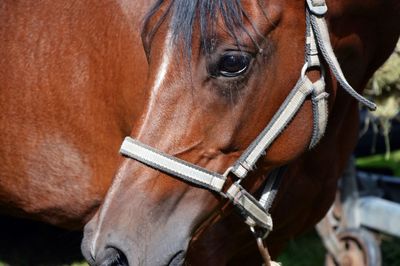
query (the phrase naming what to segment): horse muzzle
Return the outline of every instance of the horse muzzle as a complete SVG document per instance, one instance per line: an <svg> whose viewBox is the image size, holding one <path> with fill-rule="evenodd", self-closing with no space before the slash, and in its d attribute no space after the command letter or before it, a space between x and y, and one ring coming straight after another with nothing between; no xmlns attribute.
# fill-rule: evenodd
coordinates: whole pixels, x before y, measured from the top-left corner
<svg viewBox="0 0 400 266"><path fill-rule="evenodd" d="M142 237L137 237L135 241L130 241L126 235L119 235L118 230L110 231L105 234L107 237L96 237L96 232L94 229L93 220L86 225L83 240L81 246L82 253L90 266L137 266L141 265L160 266L177 266L184 265L185 261L186 251L191 237L183 235L178 232L174 232L166 233L150 241L144 234Z"/></svg>
<svg viewBox="0 0 400 266"><path fill-rule="evenodd" d="M117 248L111 246L99 251L97 253L95 258L85 250L87 248L82 246L82 251L86 259L91 266L134 266L138 265L171 266L179 266L184 265L185 261L186 251L182 250L178 251L174 255L170 255L164 258L165 259L160 258L155 254L150 255L150 262L146 262L149 258L144 259L132 258L133 263L129 263L128 258L129 255L134 256L134 254L130 254L126 255L124 252Z"/></svg>
<svg viewBox="0 0 400 266"><path fill-rule="evenodd" d="M123 252L116 248L111 247L107 247L109 248L104 249L102 254L101 252L98 257L100 259L96 259L92 265L105 266L129 266L129 264L125 255Z"/></svg>

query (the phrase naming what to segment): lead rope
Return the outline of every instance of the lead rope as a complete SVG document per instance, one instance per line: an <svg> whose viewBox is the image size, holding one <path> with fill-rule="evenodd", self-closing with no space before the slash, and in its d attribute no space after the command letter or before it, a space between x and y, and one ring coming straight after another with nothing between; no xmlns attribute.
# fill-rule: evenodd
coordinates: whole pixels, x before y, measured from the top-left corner
<svg viewBox="0 0 400 266"><path fill-rule="evenodd" d="M264 262L264 264L262 265L268 266L272 266L272 263L276 264L273 262L272 262L268 249L264 244L263 239L262 237L257 234L254 227L250 227L250 231L252 232L256 239L257 246L260 254Z"/></svg>

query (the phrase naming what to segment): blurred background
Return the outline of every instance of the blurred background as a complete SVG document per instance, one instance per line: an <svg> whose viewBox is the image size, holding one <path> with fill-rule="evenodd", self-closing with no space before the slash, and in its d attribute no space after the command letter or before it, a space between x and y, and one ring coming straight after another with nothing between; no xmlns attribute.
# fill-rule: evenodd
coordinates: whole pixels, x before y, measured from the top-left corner
<svg viewBox="0 0 400 266"><path fill-rule="evenodd" d="M338 200L330 213L333 218L327 228L330 230L330 237L337 237L346 248L355 252L357 256L361 256L360 260L368 260L362 253L366 241L373 246L365 248L372 249L367 252L374 252L374 248L378 248L381 253L382 265L389 266L400 265L400 239L392 233L357 224L362 232L359 238L347 235L343 238L343 227L355 225L350 216L353 214L345 212L346 206L365 196L372 196L400 206L400 57L400 41L392 56L382 68L378 70L368 84L365 94L379 105L377 112L371 113L366 110L361 110L360 125L360 141L354 153L354 158L349 166L348 173L350 182L354 185L350 191L342 191L338 195ZM80 252L81 232L69 232L43 224L0 216L0 266L11 266L40 265L47 266L71 265L75 266L86 265ZM278 259L284 266L309 266L336 265L330 256L326 257L326 250L317 231L314 230L290 242L286 250ZM365 239L364 231L373 237L372 244ZM391 229L400 234L400 219L397 228ZM354 262L348 265L360 265ZM342 189L350 186L344 186L342 181ZM376 214L371 213L371 217Z"/></svg>

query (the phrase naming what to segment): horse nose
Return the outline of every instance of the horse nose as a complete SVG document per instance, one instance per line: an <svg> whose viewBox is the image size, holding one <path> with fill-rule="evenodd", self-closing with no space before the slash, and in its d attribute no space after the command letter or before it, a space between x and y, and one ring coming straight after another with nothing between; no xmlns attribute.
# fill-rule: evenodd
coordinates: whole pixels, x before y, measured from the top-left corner
<svg viewBox="0 0 400 266"><path fill-rule="evenodd" d="M120 250L116 248L112 247L108 247L98 253L95 259L95 261L94 265L97 266L129 266L128 260L127 259L124 253Z"/></svg>

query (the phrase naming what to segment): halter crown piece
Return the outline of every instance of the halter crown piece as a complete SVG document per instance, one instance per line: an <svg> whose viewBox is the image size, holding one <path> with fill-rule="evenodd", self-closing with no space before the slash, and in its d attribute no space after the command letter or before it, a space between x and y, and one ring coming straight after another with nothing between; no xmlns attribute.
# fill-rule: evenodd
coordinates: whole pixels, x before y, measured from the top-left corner
<svg viewBox="0 0 400 266"><path fill-rule="evenodd" d="M372 110L376 110L376 105L357 93L346 80L331 46L327 25L324 16L328 10L324 0L306 0L306 43L305 62L298 81L290 93L266 127L250 145L236 162L222 174L216 173L164 153L140 142L130 137L126 137L120 149L120 153L142 163L193 184L218 193L231 201L238 210L252 230L256 228L261 232L264 239L273 228L273 224L269 209L274 199L282 176L281 169L273 172L268 178L260 200L257 200L239 184L254 167L256 163L290 122L310 94L313 110L313 132L309 147L311 149L316 145L324 134L328 118L328 108L327 99L329 95L325 90L325 73L322 68L320 61L322 59L326 61L340 85L354 98ZM305 75L310 67L320 69L321 77L318 81L313 82ZM226 192L222 191L228 176L236 176L236 181L230 186Z"/></svg>

